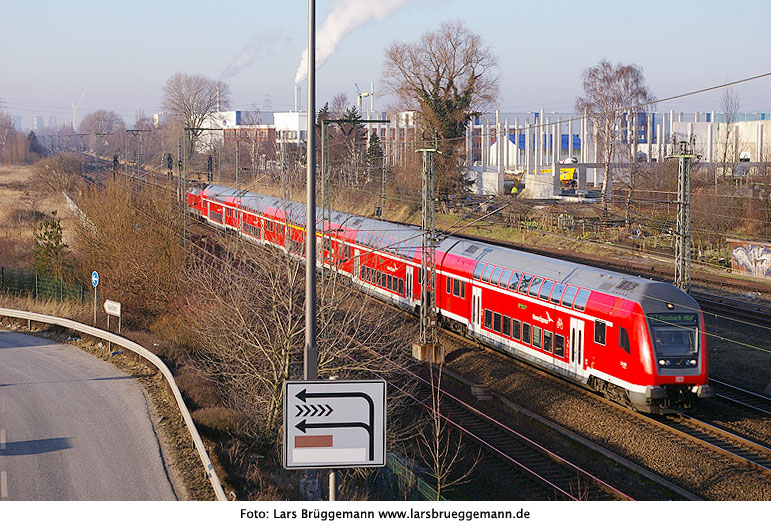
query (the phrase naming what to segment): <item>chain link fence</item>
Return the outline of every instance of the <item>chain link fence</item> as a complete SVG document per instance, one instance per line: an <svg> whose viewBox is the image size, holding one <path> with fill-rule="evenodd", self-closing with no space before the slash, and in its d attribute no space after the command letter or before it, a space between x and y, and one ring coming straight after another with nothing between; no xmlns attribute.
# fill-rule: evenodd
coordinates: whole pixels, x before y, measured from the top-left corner
<svg viewBox="0 0 771 532"><path fill-rule="evenodd" d="M84 304L92 291L79 284L67 283L52 276L40 275L28 270L13 268L0 267L0 292L14 295L31 296L36 300L77 301Z"/></svg>

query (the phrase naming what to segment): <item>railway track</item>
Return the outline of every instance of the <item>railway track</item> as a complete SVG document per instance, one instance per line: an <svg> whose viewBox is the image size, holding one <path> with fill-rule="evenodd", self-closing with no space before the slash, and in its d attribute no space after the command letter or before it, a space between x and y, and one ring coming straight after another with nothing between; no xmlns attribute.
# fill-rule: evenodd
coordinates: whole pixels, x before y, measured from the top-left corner
<svg viewBox="0 0 771 532"><path fill-rule="evenodd" d="M721 381L710 377L709 382L714 389L716 394L716 398L726 403L744 410L750 410L767 417L771 418L771 397L756 393Z"/></svg>
<svg viewBox="0 0 771 532"><path fill-rule="evenodd" d="M676 432L679 437L684 437L696 443L721 454L734 461L771 477L771 449L688 415L681 415L661 417L652 421Z"/></svg>

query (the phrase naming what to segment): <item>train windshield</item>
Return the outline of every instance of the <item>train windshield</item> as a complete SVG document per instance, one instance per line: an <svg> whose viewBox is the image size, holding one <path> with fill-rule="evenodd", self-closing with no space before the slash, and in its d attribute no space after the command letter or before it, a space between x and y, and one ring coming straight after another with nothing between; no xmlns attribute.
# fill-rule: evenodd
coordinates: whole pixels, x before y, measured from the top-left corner
<svg viewBox="0 0 771 532"><path fill-rule="evenodd" d="M649 314L649 321L651 326L652 338L658 366L663 369L690 368L697 366L698 362L698 315L694 313L672 313L668 314Z"/></svg>

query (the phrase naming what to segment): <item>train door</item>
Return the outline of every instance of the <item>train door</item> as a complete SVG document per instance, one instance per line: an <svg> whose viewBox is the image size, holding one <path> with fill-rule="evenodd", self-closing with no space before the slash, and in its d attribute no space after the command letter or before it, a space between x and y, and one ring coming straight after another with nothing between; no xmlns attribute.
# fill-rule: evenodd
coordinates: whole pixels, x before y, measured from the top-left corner
<svg viewBox="0 0 771 532"><path fill-rule="evenodd" d="M475 333L479 331L481 327L481 288L476 286L472 286L471 311L471 319L469 328L472 333Z"/></svg>
<svg viewBox="0 0 771 532"><path fill-rule="evenodd" d="M413 292L413 268L409 266L406 269L406 277L405 296L409 304L412 304Z"/></svg>
<svg viewBox="0 0 771 532"><path fill-rule="evenodd" d="M584 348L584 321L580 319L571 317L570 320L570 342L569 365L569 370L570 376L578 378L582 376L583 372Z"/></svg>

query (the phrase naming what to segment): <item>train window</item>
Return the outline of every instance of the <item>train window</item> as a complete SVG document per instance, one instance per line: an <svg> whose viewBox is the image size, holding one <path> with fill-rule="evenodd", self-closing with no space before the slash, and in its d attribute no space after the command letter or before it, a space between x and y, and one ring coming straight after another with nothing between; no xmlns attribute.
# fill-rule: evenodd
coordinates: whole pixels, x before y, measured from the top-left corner
<svg viewBox="0 0 771 532"><path fill-rule="evenodd" d="M543 280L542 278L534 278L531 284L528 294L533 297L538 297L538 294L539 288Z"/></svg>
<svg viewBox="0 0 771 532"><path fill-rule="evenodd" d="M539 298L543 300L548 300L551 291L553 286L554 286L554 282L550 280L545 280L542 285L539 295Z"/></svg>
<svg viewBox="0 0 771 532"><path fill-rule="evenodd" d="M405 292L404 289L404 280L400 278L398 282L399 282L399 294L403 296Z"/></svg>
<svg viewBox="0 0 771 532"><path fill-rule="evenodd" d="M481 278L482 270L483 272L485 265L481 262L477 264L473 273L473 279L480 280Z"/></svg>
<svg viewBox="0 0 771 532"><path fill-rule="evenodd" d="M521 337L521 324L520 320L512 319L512 337L518 341Z"/></svg>
<svg viewBox="0 0 771 532"><path fill-rule="evenodd" d="M484 326L489 329L493 328L492 327L492 311L485 309L484 316Z"/></svg>
<svg viewBox="0 0 771 532"><path fill-rule="evenodd" d="M463 299L465 299L465 289L466 283L465 281L461 281L460 284L460 297Z"/></svg>
<svg viewBox="0 0 771 532"><path fill-rule="evenodd" d="M553 352L552 351L553 337L553 332L545 330L543 332L543 350L549 353Z"/></svg>
<svg viewBox="0 0 771 532"><path fill-rule="evenodd" d="M491 276L495 268L491 265L487 265L482 274L482 281L486 282L490 282Z"/></svg>
<svg viewBox="0 0 771 532"><path fill-rule="evenodd" d="M533 346L540 348L542 344L542 329L539 327L534 326L532 332L533 332L532 343Z"/></svg>
<svg viewBox="0 0 771 532"><path fill-rule="evenodd" d="M594 339L595 343L605 346L606 342L606 324L603 322L598 320L595 321L594 334Z"/></svg>
<svg viewBox="0 0 771 532"><path fill-rule="evenodd" d="M566 286L560 283L556 283L552 292L550 299L551 302L555 304L559 304L560 300Z"/></svg>
<svg viewBox="0 0 771 532"><path fill-rule="evenodd" d="M581 289L578 294L574 303L574 308L578 310L584 310L590 294L590 291L585 289Z"/></svg>
<svg viewBox="0 0 771 532"><path fill-rule="evenodd" d="M628 333L626 329L622 327L619 327L619 346L628 353L631 353L630 344Z"/></svg>
<svg viewBox="0 0 771 532"><path fill-rule="evenodd" d="M381 275L382 275L380 271L377 271L376 274L376 284L379 285L381 284Z"/></svg>
<svg viewBox="0 0 771 532"><path fill-rule="evenodd" d="M392 290L392 278L389 274L385 277L387 278L386 287L388 290Z"/></svg>
<svg viewBox="0 0 771 532"><path fill-rule="evenodd" d="M530 338L531 326L529 323L523 322L522 325L522 342L530 344Z"/></svg>
<svg viewBox="0 0 771 532"><path fill-rule="evenodd" d="M451 293L451 283L452 281L450 277L446 277L446 293L449 294Z"/></svg>
<svg viewBox="0 0 771 532"><path fill-rule="evenodd" d="M565 340L563 336L555 333L554 344L554 353L556 357L563 358L564 356L564 348Z"/></svg>
<svg viewBox="0 0 771 532"><path fill-rule="evenodd" d="M508 285L512 272L509 270L504 270L499 283L499 286L506 288Z"/></svg>
<svg viewBox="0 0 771 532"><path fill-rule="evenodd" d="M461 292L461 281L457 279L453 279L452 282L452 291L453 295L457 297L460 296Z"/></svg>
<svg viewBox="0 0 771 532"><path fill-rule="evenodd" d="M504 315L502 321L502 334L508 337L511 336L511 318L508 316Z"/></svg>
<svg viewBox="0 0 771 532"><path fill-rule="evenodd" d="M516 290L517 286L518 283L521 276L520 272L519 272L514 271L512 276L509 282L508 288L511 290Z"/></svg>
<svg viewBox="0 0 771 532"><path fill-rule="evenodd" d="M572 308L573 300L578 290L576 287L571 286L567 286L564 293L562 300L562 306L569 308Z"/></svg>
<svg viewBox="0 0 771 532"><path fill-rule="evenodd" d="M523 274L522 277L521 281L519 285L518 292L523 294L527 292L527 289L530 282L532 278L532 276L527 274Z"/></svg>
<svg viewBox="0 0 771 532"><path fill-rule="evenodd" d="M493 272L491 278L491 282L496 285L498 284L500 277L503 272L503 268L497 267L493 269Z"/></svg>
<svg viewBox="0 0 771 532"><path fill-rule="evenodd" d="M496 312L495 314L494 312L493 323L493 330L496 332L500 333L501 331L501 318L502 318L501 314Z"/></svg>

